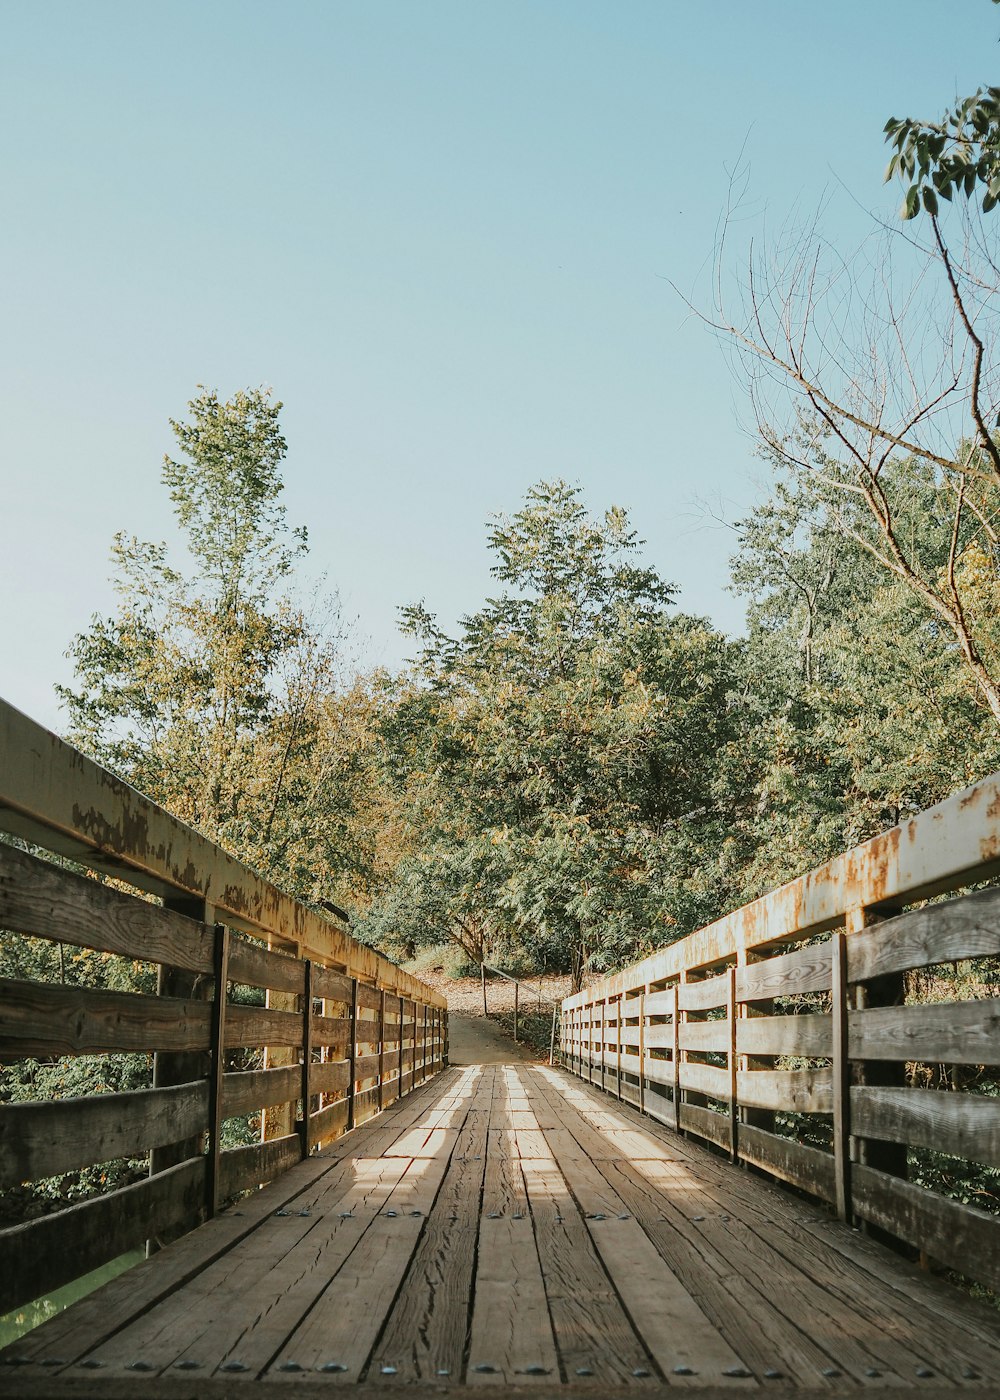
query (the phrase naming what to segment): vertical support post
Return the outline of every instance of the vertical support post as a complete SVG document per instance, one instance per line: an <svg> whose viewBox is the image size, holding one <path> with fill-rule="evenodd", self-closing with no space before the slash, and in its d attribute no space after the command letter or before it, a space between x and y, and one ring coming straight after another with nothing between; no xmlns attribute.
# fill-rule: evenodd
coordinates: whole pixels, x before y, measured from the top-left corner
<svg viewBox="0 0 1000 1400"><path fill-rule="evenodd" d="M358 1002L358 982L356 978L351 978L350 1042L349 1049L349 1073L347 1130L353 1129L355 1125L356 1070L357 1056L357 1024Z"/></svg>
<svg viewBox="0 0 1000 1400"><path fill-rule="evenodd" d="M618 997L617 1004L617 1060L616 1071L618 1100L622 1101L622 1038L624 998L624 993Z"/></svg>
<svg viewBox="0 0 1000 1400"><path fill-rule="evenodd" d="M486 973L485 964L481 962L481 979L482 989L483 1011L484 1018L488 1015L486 984Z"/></svg>
<svg viewBox="0 0 1000 1400"><path fill-rule="evenodd" d="M301 1095L302 1099L301 1150L303 1159L307 1158L312 1151L311 1130L311 1102L313 1034L313 965L311 960L307 959L304 964L304 983L302 1009L303 1022L302 1071Z"/></svg>
<svg viewBox="0 0 1000 1400"><path fill-rule="evenodd" d="M675 1130L681 1132L681 1094L680 1071L679 1020L679 984L674 986L673 991L672 1023L673 1035L673 1044L672 1049L674 1090Z"/></svg>
<svg viewBox="0 0 1000 1400"><path fill-rule="evenodd" d="M384 989L380 989L379 1024L379 1071L378 1104L379 1112L383 1111L385 1104L385 1043L386 1021L386 994Z"/></svg>
<svg viewBox="0 0 1000 1400"><path fill-rule="evenodd" d="M519 982L515 980L514 1007L514 1042L518 1042L519 997Z"/></svg>
<svg viewBox="0 0 1000 1400"><path fill-rule="evenodd" d="M450 1034L449 1013L446 1007L442 1013L443 1033L443 1047L442 1066L446 1068L450 1062Z"/></svg>
<svg viewBox="0 0 1000 1400"><path fill-rule="evenodd" d="M730 1152L732 1162L736 1164L739 1160L738 1072L737 1045L737 1018L738 1014L737 991L737 969L733 965L728 972L727 1007L729 1038L728 1058L729 1078Z"/></svg>
<svg viewBox="0 0 1000 1400"><path fill-rule="evenodd" d="M428 1008L425 1003L422 1012L423 1029L422 1032L422 1056L421 1077L422 1083L428 1076L428 1046L427 1042Z"/></svg>
<svg viewBox="0 0 1000 1400"><path fill-rule="evenodd" d="M413 1027L411 1057L411 1091L416 1088L416 1068L417 1046L417 1003L415 999L412 1002Z"/></svg>
<svg viewBox="0 0 1000 1400"><path fill-rule="evenodd" d="M211 1072L210 1056L204 1052L155 1052L153 1060L153 1087L163 1087L186 1083L209 1076ZM206 976L160 964L157 976L157 996L197 999L207 999L210 983ZM149 1174L153 1175L201 1153L204 1147L205 1128L192 1137L155 1148L151 1151ZM171 909L206 925L215 923L215 908L198 896L176 893L164 897L164 908ZM151 1254L199 1223L202 1211L200 1206L189 1218L147 1241L147 1254Z"/></svg>
<svg viewBox="0 0 1000 1400"><path fill-rule="evenodd" d="M223 1095L225 1064L225 1035L228 980L229 930L224 925L216 924L214 931L213 965L214 981L214 995L211 1020L212 1054L209 1107L209 1152L206 1177L206 1213L209 1219L215 1216L220 1205L219 1191L221 1144L221 1128L223 1120Z"/></svg>
<svg viewBox="0 0 1000 1400"><path fill-rule="evenodd" d="M594 1019L596 1012L596 1003L592 1001L587 1005L587 1046L588 1082L593 1085L594 1077Z"/></svg>
<svg viewBox="0 0 1000 1400"><path fill-rule="evenodd" d="M835 1200L838 1218L847 1223L853 1222L851 1164L850 1096L851 1068L848 1056L848 978L846 934L838 929L831 938L832 974L833 1145L835 1172Z"/></svg>
<svg viewBox="0 0 1000 1400"><path fill-rule="evenodd" d="M645 1088L646 1084L645 1065L645 1006L646 984L640 993L639 1006L639 1040L638 1044L639 1064L639 1113L645 1113Z"/></svg>
<svg viewBox="0 0 1000 1400"><path fill-rule="evenodd" d="M606 998L601 1000L600 1047L600 1087L606 1091L606 1023L607 1002Z"/></svg>
<svg viewBox="0 0 1000 1400"><path fill-rule="evenodd" d="M551 1025L550 1041L549 1066L553 1066L554 1060L555 1042L557 1018L559 1012L559 1008L557 1004L553 1004L552 1027ZM564 1060L564 1024L560 1017L560 1058Z"/></svg>

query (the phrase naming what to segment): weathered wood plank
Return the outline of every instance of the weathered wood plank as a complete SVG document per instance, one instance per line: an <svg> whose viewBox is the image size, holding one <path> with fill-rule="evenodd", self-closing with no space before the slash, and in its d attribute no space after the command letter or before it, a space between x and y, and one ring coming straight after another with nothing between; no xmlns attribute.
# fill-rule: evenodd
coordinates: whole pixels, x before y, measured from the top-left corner
<svg viewBox="0 0 1000 1400"><path fill-rule="evenodd" d="M834 1163L832 1155L747 1124L741 1124L739 1135L739 1155L741 1159L769 1173L777 1178L830 1202L834 1201Z"/></svg>
<svg viewBox="0 0 1000 1400"><path fill-rule="evenodd" d="M208 1050L210 1042L210 1006L207 1002L63 985L24 982L1 978L0 997L5 1010L0 1031L0 1058L9 1060L29 1056L42 1057L119 1052L186 1051Z"/></svg>
<svg viewBox="0 0 1000 1400"><path fill-rule="evenodd" d="M106 1262L142 1244L144 1240L196 1216L204 1201L205 1159L198 1156L133 1185L0 1232L0 1312L5 1312L50 1292Z"/></svg>
<svg viewBox="0 0 1000 1400"><path fill-rule="evenodd" d="M289 1102L298 1098L301 1091L301 1067L294 1065L257 1070L227 1073L223 1080L223 1117L227 1118L253 1113L262 1108ZM327 1067L316 1065L313 1070L318 1071Z"/></svg>
<svg viewBox="0 0 1000 1400"><path fill-rule="evenodd" d="M489 1107L472 1108L470 1083L470 1105L438 1197L379 1342L369 1372L381 1376L385 1367L394 1367L397 1382L461 1380L476 1258L478 1214L485 1169Z"/></svg>
<svg viewBox="0 0 1000 1400"><path fill-rule="evenodd" d="M678 1006L681 1011L700 1011L725 1006L728 994L728 974L706 979L702 981L683 983L678 987Z"/></svg>
<svg viewBox="0 0 1000 1400"><path fill-rule="evenodd" d="M754 1001L769 1000L775 997L826 991L830 989L832 980L831 950L829 940L748 964L737 969L737 996L740 1001Z"/></svg>
<svg viewBox="0 0 1000 1400"><path fill-rule="evenodd" d="M186 916L129 895L0 843L0 928L191 971L203 973L212 972L213 929Z"/></svg>
<svg viewBox="0 0 1000 1400"><path fill-rule="evenodd" d="M303 1019L298 1012L259 1007L230 1004L227 1008L225 1031L226 1050L264 1045L275 1046L301 1047L303 1039Z"/></svg>
<svg viewBox="0 0 1000 1400"><path fill-rule="evenodd" d="M848 968L851 981L864 981L886 974L965 959L1000 955L1000 889L993 888L907 912L873 925L851 936L848 941Z"/></svg>
<svg viewBox="0 0 1000 1400"><path fill-rule="evenodd" d="M729 1024L727 1020L714 1020L703 1022L682 1022L678 1029L678 1042L680 1050L728 1052L730 1037ZM659 1029L668 1030L672 1028L664 1027Z"/></svg>
<svg viewBox="0 0 1000 1400"><path fill-rule="evenodd" d="M795 1112L832 1113L833 1096L832 1075L830 1069L812 1069L808 1070L761 1070L739 1071L737 1077L739 1106L753 1107Z"/></svg>
<svg viewBox="0 0 1000 1400"><path fill-rule="evenodd" d="M314 966L314 994L323 1000L349 1005L352 995L352 979L348 974L318 965Z"/></svg>
<svg viewBox="0 0 1000 1400"><path fill-rule="evenodd" d="M853 1171L855 1209L864 1219L918 1247L928 1255L965 1276L995 1289L1000 1288L1000 1217L959 1203L870 1167L855 1163Z"/></svg>
<svg viewBox="0 0 1000 1400"><path fill-rule="evenodd" d="M730 1142L730 1123L729 1116L697 1105L681 1102L680 1107L680 1126L682 1130L694 1133L720 1146L728 1149Z"/></svg>
<svg viewBox="0 0 1000 1400"><path fill-rule="evenodd" d="M737 1053L757 1056L774 1055L795 1055L807 1057L829 1057L832 1052L832 1022L829 1014L803 1014L799 1015L755 1016L742 1018L737 1023Z"/></svg>
<svg viewBox="0 0 1000 1400"><path fill-rule="evenodd" d="M219 1160L219 1194L222 1199L230 1199L245 1190L252 1190L280 1175L302 1159L301 1138L294 1133L259 1143L223 1151Z"/></svg>
<svg viewBox="0 0 1000 1400"><path fill-rule="evenodd" d="M934 1150L1000 1167L1000 1100L970 1093L962 1094L920 1089L855 1086L851 1090L852 1129L857 1136L881 1139Z"/></svg>
<svg viewBox="0 0 1000 1400"><path fill-rule="evenodd" d="M533 1367L535 1382L559 1375L559 1365L535 1238L513 1130L509 1126L510 1102L504 1079L495 1071L495 1075L479 1233L474 1302L471 1319L467 1378L470 1386L507 1387L516 1383Z"/></svg>
<svg viewBox="0 0 1000 1400"><path fill-rule="evenodd" d="M228 969L229 980L238 985L247 985L300 995L304 986L304 962L243 938L232 936L230 942Z"/></svg>
<svg viewBox="0 0 1000 1400"><path fill-rule="evenodd" d="M204 1081L180 1086L50 1101L0 1104L0 1189L126 1156L141 1156L149 1148L195 1136L206 1130L208 1123L208 1083Z"/></svg>
<svg viewBox="0 0 1000 1400"><path fill-rule="evenodd" d="M873 1008L851 1012L848 1019L849 1053L852 1059L901 1060L990 1065L1000 1065L1000 997L975 1001Z"/></svg>
<svg viewBox="0 0 1000 1400"><path fill-rule="evenodd" d="M730 1087L729 1074L728 1070L708 1065L682 1060L679 1067L681 1088L706 1094L721 1099L728 1099Z"/></svg>

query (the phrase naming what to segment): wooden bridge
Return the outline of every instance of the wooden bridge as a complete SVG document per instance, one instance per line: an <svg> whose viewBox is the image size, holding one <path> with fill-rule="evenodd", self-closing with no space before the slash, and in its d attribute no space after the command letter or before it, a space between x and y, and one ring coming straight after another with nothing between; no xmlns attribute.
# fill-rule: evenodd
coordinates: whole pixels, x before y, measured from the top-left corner
<svg viewBox="0 0 1000 1400"><path fill-rule="evenodd" d="M21 1067L62 1056L153 1054L152 1088L0 1105L0 1187L7 1191L79 1168L149 1155L149 1174L77 1204L0 1231L0 1312L17 1307L149 1240L149 1257L0 1352L0 1393L26 1397L228 1397L257 1387L348 1388L379 1399L407 1385L435 1395L475 1386L533 1397L687 1388L706 1396L768 1390L834 1395L887 1388L928 1397L1000 1391L1000 1310L969 1283L1000 1293L1000 1217L988 1170L1000 1166L999 890L978 888L1000 873L1000 776L989 780L564 1003L557 1065L447 1065L447 1011L432 991L352 940L344 926L288 898L9 707L0 707L0 827L19 841L0 843L0 928L104 959L159 967L155 989L119 991L79 976L18 977L1 983L0 1056ZM228 1147L226 1128L260 1114L262 1140ZM264 1047L264 1068L245 1067L252 1047ZM933 972L960 963L965 981Z"/></svg>

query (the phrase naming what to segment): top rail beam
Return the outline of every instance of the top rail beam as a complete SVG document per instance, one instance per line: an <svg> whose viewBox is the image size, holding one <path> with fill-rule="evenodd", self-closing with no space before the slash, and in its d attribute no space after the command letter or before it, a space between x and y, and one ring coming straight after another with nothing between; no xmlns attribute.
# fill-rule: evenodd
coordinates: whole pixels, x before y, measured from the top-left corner
<svg viewBox="0 0 1000 1400"><path fill-rule="evenodd" d="M163 897L182 893L207 902L220 920L354 976L423 1002L443 1007L446 1001L437 992L351 937L345 927L304 906L146 797L4 701L0 700L0 829Z"/></svg>

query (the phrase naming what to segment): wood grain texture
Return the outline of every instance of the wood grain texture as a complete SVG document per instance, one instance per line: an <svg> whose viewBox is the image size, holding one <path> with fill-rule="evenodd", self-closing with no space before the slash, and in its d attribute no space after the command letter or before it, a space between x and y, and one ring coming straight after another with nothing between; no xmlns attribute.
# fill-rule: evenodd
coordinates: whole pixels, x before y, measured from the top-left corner
<svg viewBox="0 0 1000 1400"><path fill-rule="evenodd" d="M210 1043L210 1005L206 1002L179 998L146 996L138 993L110 992L91 988L26 982L2 978L0 982L0 1000L5 1010L0 1028L0 1059L122 1052L177 1052L208 1051Z"/></svg>
<svg viewBox="0 0 1000 1400"><path fill-rule="evenodd" d="M205 1158L197 1157L130 1186L0 1232L0 1312L5 1312L48 1293L113 1258L141 1245L146 1239L198 1214L205 1195Z"/></svg>
<svg viewBox="0 0 1000 1400"><path fill-rule="evenodd" d="M830 990L832 975L830 947L828 940L823 942L746 965L737 969L737 995L741 1001L769 1000L775 997L817 992Z"/></svg>
<svg viewBox="0 0 1000 1400"><path fill-rule="evenodd" d="M991 1065L1000 1065L1000 999L994 998L976 1001L872 1008L851 1013L848 1020L849 1053L852 1059L899 1060Z"/></svg>
<svg viewBox="0 0 1000 1400"><path fill-rule="evenodd" d="M295 994L301 994L304 986L304 962L243 938L234 937L230 939L228 978L237 985L247 985Z"/></svg>
<svg viewBox="0 0 1000 1400"><path fill-rule="evenodd" d="M856 1135L887 1140L930 1149L1000 1167L1000 1100L977 1095L926 1090L854 1086L851 1091L852 1128Z"/></svg>
<svg viewBox="0 0 1000 1400"><path fill-rule="evenodd" d="M1000 889L994 888L906 912L852 935L848 941L848 964L850 979L856 983L884 975L967 958L1000 956Z"/></svg>
<svg viewBox="0 0 1000 1400"><path fill-rule="evenodd" d="M197 1135L207 1129L209 1096L206 1080L187 1085L42 1102L0 1104L0 1189L126 1156L142 1156L149 1148Z"/></svg>
<svg viewBox="0 0 1000 1400"><path fill-rule="evenodd" d="M865 1219L905 1241L917 1245L932 1258L966 1276L996 1290L1000 1288L1000 1217L961 1204L864 1165L854 1164L854 1208Z"/></svg>
<svg viewBox="0 0 1000 1400"><path fill-rule="evenodd" d="M832 1050L832 1023L829 1014L804 1014L800 1015L756 1016L740 1019L737 1024L737 1053L757 1056L778 1056L791 1055L807 1057L830 1057Z"/></svg>
<svg viewBox="0 0 1000 1400"><path fill-rule="evenodd" d="M301 1139L297 1133L221 1152L219 1171L219 1194L222 1199L231 1199L242 1191L254 1189L280 1175L301 1160Z"/></svg>
<svg viewBox="0 0 1000 1400"><path fill-rule="evenodd" d="M200 973L212 973L213 932L205 924L69 871L0 843L0 928Z"/></svg>

